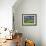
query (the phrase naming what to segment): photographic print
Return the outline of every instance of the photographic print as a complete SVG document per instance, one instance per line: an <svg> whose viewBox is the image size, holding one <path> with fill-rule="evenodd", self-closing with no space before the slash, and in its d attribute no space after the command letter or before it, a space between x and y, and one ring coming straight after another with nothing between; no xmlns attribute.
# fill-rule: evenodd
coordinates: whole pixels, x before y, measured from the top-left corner
<svg viewBox="0 0 46 46"><path fill-rule="evenodd" d="M33 26L37 25L37 14L22 14L22 25L29 26Z"/></svg>

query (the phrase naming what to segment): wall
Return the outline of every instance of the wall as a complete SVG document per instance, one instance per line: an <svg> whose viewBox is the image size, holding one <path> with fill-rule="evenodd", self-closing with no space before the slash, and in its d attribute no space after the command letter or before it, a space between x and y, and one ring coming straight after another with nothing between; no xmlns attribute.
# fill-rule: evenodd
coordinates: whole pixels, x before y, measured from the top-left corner
<svg viewBox="0 0 46 46"><path fill-rule="evenodd" d="M27 38L27 39L30 39L33 40L35 42L36 46L41 46L41 33L40 32L42 31L40 30L40 17L41 17L40 12L41 12L40 10L42 9L40 7L41 7L41 4L40 3L42 2L40 0L22 0L22 1L20 0L20 1L18 0L19 3L16 2L15 5L13 6L13 14L14 14L14 19L15 21L14 21L14 24L15 24L15 31L18 30L18 32L22 32L23 33L23 37L26 39ZM22 26L22 14L37 14L37 26ZM20 2L21 1L21 2Z"/></svg>
<svg viewBox="0 0 46 46"><path fill-rule="evenodd" d="M46 46L46 0L42 0L41 3L41 19L40 21L41 25L40 23L41 28L40 26L41 32L41 36L42 46Z"/></svg>
<svg viewBox="0 0 46 46"><path fill-rule="evenodd" d="M6 27L10 29L12 29L12 8L13 4L17 1L15 0L0 0L0 27Z"/></svg>

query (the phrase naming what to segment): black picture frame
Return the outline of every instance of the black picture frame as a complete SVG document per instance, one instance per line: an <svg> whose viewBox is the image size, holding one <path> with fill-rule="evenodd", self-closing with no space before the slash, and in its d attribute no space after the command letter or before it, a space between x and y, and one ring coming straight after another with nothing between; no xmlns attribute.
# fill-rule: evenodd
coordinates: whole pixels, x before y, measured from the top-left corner
<svg viewBox="0 0 46 46"><path fill-rule="evenodd" d="M22 26L36 26L37 24L37 14L22 14Z"/></svg>

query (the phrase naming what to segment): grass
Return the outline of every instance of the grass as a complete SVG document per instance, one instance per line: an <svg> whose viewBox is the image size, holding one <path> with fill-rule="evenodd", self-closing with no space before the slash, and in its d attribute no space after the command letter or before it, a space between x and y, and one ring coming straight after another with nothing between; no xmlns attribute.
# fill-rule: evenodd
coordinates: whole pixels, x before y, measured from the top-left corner
<svg viewBox="0 0 46 46"><path fill-rule="evenodd" d="M25 23L34 23L34 20L29 19L25 19L24 22Z"/></svg>

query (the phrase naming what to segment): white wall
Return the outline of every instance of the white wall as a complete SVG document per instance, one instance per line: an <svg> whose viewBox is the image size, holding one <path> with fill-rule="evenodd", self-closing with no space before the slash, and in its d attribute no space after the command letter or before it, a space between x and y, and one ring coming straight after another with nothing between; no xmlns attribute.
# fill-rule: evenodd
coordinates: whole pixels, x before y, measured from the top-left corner
<svg viewBox="0 0 46 46"><path fill-rule="evenodd" d="M17 3L13 6L14 19L15 19L14 25L15 24L15 30L18 30L18 32L22 32L25 39L27 37L28 39L31 39L35 41L36 46L41 46L41 37L40 36L42 35L40 33L41 31L40 31L40 17L42 16L40 15L40 10L41 8L40 7L41 7L41 4L40 4L41 2L40 0L22 0L22 2L20 3L19 4ZM22 14L37 14L37 26L22 26ZM19 2L19 0L18 1ZM21 1L21 0L20 1ZM17 6L16 5L17 5Z"/></svg>
<svg viewBox="0 0 46 46"><path fill-rule="evenodd" d="M41 34L42 46L46 46L46 0L41 0Z"/></svg>
<svg viewBox="0 0 46 46"><path fill-rule="evenodd" d="M0 0L0 27L6 27L10 29L12 28L12 8L13 4L17 1L15 0Z"/></svg>

